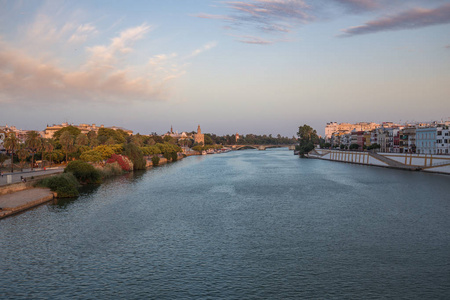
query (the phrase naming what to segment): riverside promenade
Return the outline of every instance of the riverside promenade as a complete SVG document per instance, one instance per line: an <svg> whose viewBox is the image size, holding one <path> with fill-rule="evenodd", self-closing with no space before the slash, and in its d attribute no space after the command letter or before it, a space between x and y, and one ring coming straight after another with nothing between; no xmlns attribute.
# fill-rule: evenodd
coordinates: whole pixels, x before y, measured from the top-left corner
<svg viewBox="0 0 450 300"><path fill-rule="evenodd" d="M29 209L52 200L53 200L54 196L50 189L44 188L31 188L0 196L0 219Z"/></svg>
<svg viewBox="0 0 450 300"><path fill-rule="evenodd" d="M330 150L326 149L314 149L306 157L341 162L375 166L407 170L428 172L431 173L450 174L450 155L444 155L419 154L403 153L381 153L353 151Z"/></svg>
<svg viewBox="0 0 450 300"><path fill-rule="evenodd" d="M15 183L21 182L21 177L25 178L28 182L32 177L39 177L52 174L62 173L65 169L61 167L55 167L53 168L47 168L46 170L40 169L34 169L33 171L29 169L24 169L24 171L22 172L16 172L12 173L8 172L8 173L4 172L2 177L1 175L0 177L0 186L3 186L8 184ZM12 181L9 183L7 182L8 175L12 175L11 178Z"/></svg>
<svg viewBox="0 0 450 300"><path fill-rule="evenodd" d="M53 200L54 196L53 192L46 188L34 188L33 184L37 179L51 175L58 174L64 171L64 168L52 168L44 170L42 169L28 170L24 170L23 172L5 173L0 178L0 219L4 218L29 209L39 205ZM22 182L21 177L25 178L27 182Z"/></svg>

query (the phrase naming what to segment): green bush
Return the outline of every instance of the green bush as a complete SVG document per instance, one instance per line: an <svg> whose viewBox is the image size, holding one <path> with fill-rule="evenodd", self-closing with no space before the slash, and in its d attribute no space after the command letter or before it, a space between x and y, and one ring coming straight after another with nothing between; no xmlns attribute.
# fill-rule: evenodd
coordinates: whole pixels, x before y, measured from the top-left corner
<svg viewBox="0 0 450 300"><path fill-rule="evenodd" d="M160 160L159 156L155 155L152 157L152 162L153 166L158 166L160 161Z"/></svg>
<svg viewBox="0 0 450 300"><path fill-rule="evenodd" d="M75 197L79 195L78 188L78 182L74 175L70 173L65 173L63 174L57 175L40 180L37 184L37 186L50 188L53 191L57 193L57 197L65 198L70 197Z"/></svg>
<svg viewBox="0 0 450 300"><path fill-rule="evenodd" d="M80 183L100 183L101 179L101 175L100 172L91 165L89 163L78 160L79 161L74 161L70 162L66 168L65 167L64 173L73 173L73 174Z"/></svg>
<svg viewBox="0 0 450 300"><path fill-rule="evenodd" d="M107 163L103 169L102 172L103 177L106 178L123 174L124 173L121 167L118 162L115 162L111 163Z"/></svg>
<svg viewBox="0 0 450 300"><path fill-rule="evenodd" d="M172 152L171 154L171 158L173 162L177 161L178 160L178 156L176 152Z"/></svg>

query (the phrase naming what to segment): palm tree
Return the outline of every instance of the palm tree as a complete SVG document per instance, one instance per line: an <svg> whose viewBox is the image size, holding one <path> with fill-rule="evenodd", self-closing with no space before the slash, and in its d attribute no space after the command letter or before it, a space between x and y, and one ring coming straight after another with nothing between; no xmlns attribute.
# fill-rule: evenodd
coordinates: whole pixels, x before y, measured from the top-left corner
<svg viewBox="0 0 450 300"><path fill-rule="evenodd" d="M5 138L4 145L5 149L6 149L11 152L11 171L13 174L13 159L15 151L18 147L19 143L19 140L16 138L15 133L10 133L6 139Z"/></svg>
<svg viewBox="0 0 450 300"><path fill-rule="evenodd" d="M28 149L24 147L26 146L22 144L19 147L18 152L17 150L17 155L19 159L20 163L20 167L21 171L23 171L23 167L27 158L28 157L30 153Z"/></svg>
<svg viewBox="0 0 450 300"><path fill-rule="evenodd" d="M31 170L33 170L34 166L34 155L35 155L37 151L41 149L42 145L39 132L34 131L30 131L27 133L26 144L27 147L30 151L32 156L31 165Z"/></svg>
<svg viewBox="0 0 450 300"><path fill-rule="evenodd" d="M51 155L49 155L50 159L50 166L52 166L52 162L54 146L54 141L51 139L47 139L47 144L46 142L45 147L46 151Z"/></svg>

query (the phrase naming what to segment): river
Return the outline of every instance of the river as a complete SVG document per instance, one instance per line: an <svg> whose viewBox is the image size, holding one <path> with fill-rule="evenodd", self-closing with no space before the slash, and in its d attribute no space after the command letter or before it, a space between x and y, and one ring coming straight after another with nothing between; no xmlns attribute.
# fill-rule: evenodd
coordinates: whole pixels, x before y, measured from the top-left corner
<svg viewBox="0 0 450 300"><path fill-rule="evenodd" d="M0 221L0 297L4 299L16 298L43 299L99 299L109 298L144 299L223 299L374 298L418 299L447 298L450 293L450 176L429 174L309 159L300 159L286 149L272 149L267 151L248 150L216 155L190 157L178 162L139 173L112 179L99 186L86 188L78 199L49 204Z"/></svg>

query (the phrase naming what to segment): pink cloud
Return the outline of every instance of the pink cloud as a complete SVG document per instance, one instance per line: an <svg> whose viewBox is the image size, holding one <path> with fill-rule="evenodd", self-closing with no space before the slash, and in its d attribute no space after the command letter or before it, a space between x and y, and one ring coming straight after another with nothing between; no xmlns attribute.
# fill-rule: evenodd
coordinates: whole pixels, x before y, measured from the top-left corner
<svg viewBox="0 0 450 300"><path fill-rule="evenodd" d="M141 39L151 28L144 24L139 26L125 30L116 37L112 39L110 45L100 45L85 49L88 56L85 63L71 69L64 68L61 63L40 57L38 53L29 54L2 41L0 43L0 103L14 102L18 101L25 102L30 102L34 99L42 99L47 102L76 100L81 101L119 101L140 100L147 101L164 99L167 91L166 81L176 77L184 72L182 70L159 72L135 72L131 66L122 66L125 57L129 52L133 51L132 47L135 41Z"/></svg>

